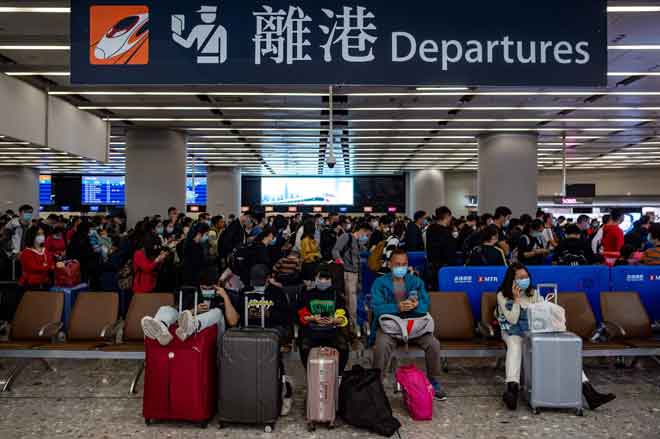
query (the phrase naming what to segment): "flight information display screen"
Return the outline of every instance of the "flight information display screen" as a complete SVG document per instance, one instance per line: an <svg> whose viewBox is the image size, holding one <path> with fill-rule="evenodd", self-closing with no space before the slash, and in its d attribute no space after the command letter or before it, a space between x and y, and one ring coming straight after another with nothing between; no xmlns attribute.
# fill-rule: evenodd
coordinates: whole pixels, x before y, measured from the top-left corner
<svg viewBox="0 0 660 439"><path fill-rule="evenodd" d="M193 182L191 177L188 176L186 186L186 204L191 205L207 205L207 181L206 177L195 177L195 186L193 189Z"/></svg>
<svg viewBox="0 0 660 439"><path fill-rule="evenodd" d="M123 206L125 203L125 177L113 176L82 176L82 205L102 205Z"/></svg>
<svg viewBox="0 0 660 439"><path fill-rule="evenodd" d="M41 206L47 206L53 204L52 197L52 177L49 175L40 175L39 180L39 202Z"/></svg>

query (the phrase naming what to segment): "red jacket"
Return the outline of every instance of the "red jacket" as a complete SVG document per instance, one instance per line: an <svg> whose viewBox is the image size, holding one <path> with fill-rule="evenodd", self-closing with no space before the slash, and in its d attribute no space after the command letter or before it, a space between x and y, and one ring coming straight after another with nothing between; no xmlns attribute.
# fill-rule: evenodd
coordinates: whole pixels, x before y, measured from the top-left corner
<svg viewBox="0 0 660 439"><path fill-rule="evenodd" d="M133 293L145 293L152 292L156 286L158 273L156 271L160 264L154 260L149 260L143 250L139 250L135 252L133 260L134 272Z"/></svg>
<svg viewBox="0 0 660 439"><path fill-rule="evenodd" d="M62 255L66 253L66 242L63 236L59 239L54 239L53 235L49 235L46 239L45 245L46 247L46 251L50 254L55 256Z"/></svg>
<svg viewBox="0 0 660 439"><path fill-rule="evenodd" d="M616 224L606 224L603 228L603 233L602 244L603 252L620 252L620 251L624 244L624 234L621 228Z"/></svg>
<svg viewBox="0 0 660 439"><path fill-rule="evenodd" d="M22 269L22 274L19 282L22 287L37 287L51 284L51 273L54 269L54 262L52 257L45 249L41 254L32 248L25 248L20 254L20 261Z"/></svg>

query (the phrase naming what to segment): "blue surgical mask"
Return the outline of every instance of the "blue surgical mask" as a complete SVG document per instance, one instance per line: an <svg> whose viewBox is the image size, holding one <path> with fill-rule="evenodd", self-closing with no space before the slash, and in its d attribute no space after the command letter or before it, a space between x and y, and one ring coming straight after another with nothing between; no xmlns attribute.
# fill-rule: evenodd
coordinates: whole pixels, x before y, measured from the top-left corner
<svg viewBox="0 0 660 439"><path fill-rule="evenodd" d="M365 235L361 235L358 240L360 244L367 244L369 240L369 237Z"/></svg>
<svg viewBox="0 0 660 439"><path fill-rule="evenodd" d="M503 225L504 228L508 228L510 224L510 222L508 219Z"/></svg>
<svg viewBox="0 0 660 439"><path fill-rule="evenodd" d="M201 242L205 243L208 242L209 238L208 234L204 234L201 238Z"/></svg>
<svg viewBox="0 0 660 439"><path fill-rule="evenodd" d="M400 279L405 277L408 271L408 267L403 267L400 266L392 268L392 272L393 276Z"/></svg>
<svg viewBox="0 0 660 439"><path fill-rule="evenodd" d="M33 216L34 215L30 212L24 212L22 215L22 220L26 222L28 222L32 220Z"/></svg>
<svg viewBox="0 0 660 439"><path fill-rule="evenodd" d="M276 244L277 240L276 238L273 238L269 244L270 246L274 246Z"/></svg>
<svg viewBox="0 0 660 439"><path fill-rule="evenodd" d="M316 283L316 288L320 291L325 291L332 287L332 281L330 280L322 280L318 279L320 280L316 280L315 285Z"/></svg>
<svg viewBox="0 0 660 439"><path fill-rule="evenodd" d="M34 242L37 246L41 246L44 244L45 240L45 236L43 235L37 235Z"/></svg>
<svg viewBox="0 0 660 439"><path fill-rule="evenodd" d="M155 230L158 235L163 235L164 231L164 228L161 226L157 226Z"/></svg>
<svg viewBox="0 0 660 439"><path fill-rule="evenodd" d="M531 280L528 278L524 279L518 279L515 281L517 286L523 291L525 291L529 288L531 284Z"/></svg>

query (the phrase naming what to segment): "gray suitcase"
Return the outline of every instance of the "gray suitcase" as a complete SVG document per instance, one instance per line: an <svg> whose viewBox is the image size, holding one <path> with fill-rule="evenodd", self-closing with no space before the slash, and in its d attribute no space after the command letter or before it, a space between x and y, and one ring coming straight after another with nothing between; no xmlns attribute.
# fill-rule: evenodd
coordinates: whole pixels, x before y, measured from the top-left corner
<svg viewBox="0 0 660 439"><path fill-rule="evenodd" d="M265 317L262 310L261 322L262 328L229 329L223 336L219 364L219 428L229 423L263 425L267 433L272 431L280 414L282 405L282 376L279 341L279 333L273 329L263 329ZM245 319L247 323L247 305Z"/></svg>
<svg viewBox="0 0 660 439"><path fill-rule="evenodd" d="M575 409L578 416L582 415L583 408L582 385L582 339L575 334L564 332L562 333L547 333L527 334L523 340L523 394L535 414L539 413L539 408Z"/></svg>

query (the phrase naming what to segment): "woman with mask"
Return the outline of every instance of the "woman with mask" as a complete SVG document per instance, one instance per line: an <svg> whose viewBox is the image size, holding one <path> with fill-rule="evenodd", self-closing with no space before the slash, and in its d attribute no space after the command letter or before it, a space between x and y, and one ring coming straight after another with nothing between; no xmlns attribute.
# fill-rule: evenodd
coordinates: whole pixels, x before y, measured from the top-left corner
<svg viewBox="0 0 660 439"><path fill-rule="evenodd" d="M89 284L91 288L96 289L99 285L98 280L100 273L100 261L99 254L94 249L90 241L90 233L91 231L89 222L83 221L78 226L68 245L66 255L67 259L74 259L79 261L81 266L81 271L82 281Z"/></svg>
<svg viewBox="0 0 660 439"><path fill-rule="evenodd" d="M302 335L299 341L300 356L304 367L306 368L309 354L313 348L323 346L337 349L340 356L339 373L343 373L349 358L349 348L348 317L346 313L346 305L344 299L337 293L332 284L332 277L326 265L321 265L315 276L314 288L305 292L297 311L298 321L302 328Z"/></svg>
<svg viewBox="0 0 660 439"><path fill-rule="evenodd" d="M157 283L158 275L158 270L169 253L166 251L161 251L160 238L153 234L147 234L144 238L140 249L135 252L133 259L133 268L134 272L133 289L133 293L148 293L154 291Z"/></svg>
<svg viewBox="0 0 660 439"><path fill-rule="evenodd" d="M315 226L314 221L308 219L303 226L303 233L301 241L300 250L302 261L302 269L301 271L302 279L306 281L313 281L321 255L317 241L315 239Z"/></svg>
<svg viewBox="0 0 660 439"><path fill-rule="evenodd" d="M65 257L66 251L66 240L64 234L64 229L61 225L57 225L53 230L53 233L46 238L46 251L51 255L57 260L61 260Z"/></svg>
<svg viewBox="0 0 660 439"><path fill-rule="evenodd" d="M542 298L532 284L529 272L525 266L515 262L508 268L501 286L497 295L497 304L496 313L502 332L502 338L507 347L505 364L506 370L506 389L502 399L511 411L517 408L522 360L522 340L525 333L529 332L529 323L526 309L532 304L540 302ZM602 405L615 399L615 395L598 393L589 382L583 372L583 394L589 406L593 410Z"/></svg>
<svg viewBox="0 0 660 439"><path fill-rule="evenodd" d="M197 223L189 232L185 240L183 247L183 285L198 288L200 284L201 274L207 269L208 263L204 246L208 241L208 235L211 228L205 223Z"/></svg>
<svg viewBox="0 0 660 439"><path fill-rule="evenodd" d="M22 269L22 274L19 283L24 289L35 290L47 290L52 283L51 279L55 266L54 260L52 256L45 248L45 243L46 239L44 229L38 226L31 226L25 233L25 242L26 246L19 256Z"/></svg>

